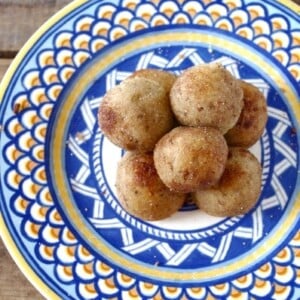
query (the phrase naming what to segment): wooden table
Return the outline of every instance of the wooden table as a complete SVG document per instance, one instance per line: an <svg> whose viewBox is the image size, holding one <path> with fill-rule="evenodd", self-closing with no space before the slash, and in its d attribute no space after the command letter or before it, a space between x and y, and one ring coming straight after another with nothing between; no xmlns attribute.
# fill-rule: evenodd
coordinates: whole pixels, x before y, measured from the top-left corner
<svg viewBox="0 0 300 300"><path fill-rule="evenodd" d="M0 0L0 82L6 70L17 52L37 28L52 15L64 6L72 1L69 0ZM11 300L31 299L29 300L42 299L42 297L28 281L14 263L0 239L0 299ZM293 0L297 3L300 4L300 0Z"/></svg>

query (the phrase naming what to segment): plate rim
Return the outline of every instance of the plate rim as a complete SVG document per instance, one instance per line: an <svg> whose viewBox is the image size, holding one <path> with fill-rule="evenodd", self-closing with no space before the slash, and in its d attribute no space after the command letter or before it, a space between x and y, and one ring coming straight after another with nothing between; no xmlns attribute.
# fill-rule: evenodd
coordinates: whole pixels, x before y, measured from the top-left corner
<svg viewBox="0 0 300 300"><path fill-rule="evenodd" d="M17 55L13 60L4 75L0 83L0 106L2 106L2 100L6 93L11 80L16 73L23 60L35 44L51 28L69 14L90 1L88 0L74 0L58 11L41 25L31 36L20 50ZM48 299L61 299L56 292L47 285L34 270L30 264L22 254L22 252L18 247L16 242L10 232L3 215L0 209L0 236L6 249L16 264L18 268L25 276L30 283L38 290L40 294ZM290 0L276 0L276 2L297 14L300 14L300 5Z"/></svg>

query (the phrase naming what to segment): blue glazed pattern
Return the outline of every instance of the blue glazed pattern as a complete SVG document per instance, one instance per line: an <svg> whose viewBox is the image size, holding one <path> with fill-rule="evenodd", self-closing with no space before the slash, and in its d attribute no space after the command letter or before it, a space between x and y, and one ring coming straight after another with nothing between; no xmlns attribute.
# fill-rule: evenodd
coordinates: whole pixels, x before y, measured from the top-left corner
<svg viewBox="0 0 300 300"><path fill-rule="evenodd" d="M6 89L1 105L1 121L3 128L1 135L1 211L7 227L29 264L57 295L65 299L147 298L166 299L215 299L235 297L242 299L258 298L297 299L299 286L300 244L299 220L296 216L291 226L275 246L268 249L266 256L257 260L254 265L246 264L247 269L233 268L225 275L218 273L218 269L253 255L282 231L281 224L288 224L288 219L297 205L299 157L297 130L299 120L288 93L294 92L299 97L300 26L296 14L270 1L123 1L89 1L68 14L48 31L29 51ZM257 85L268 99L268 124L262 139L253 150L264 166L262 196L256 208L246 216L222 220L212 220L209 226L201 225L185 230L174 229L165 223L149 224L133 218L124 212L118 204L114 191L110 164L122 155L121 151L113 148L98 130L96 119L97 109L104 93L137 69L150 67L167 69L177 74L189 66L218 59L236 76ZM75 220L65 208L65 199L60 197L53 177L56 171L50 170L53 136L60 130L64 131L66 146L56 158L65 165L66 184L78 213L77 218L82 218L91 235L107 244L124 259L150 270L148 274L141 274L141 270L132 271L114 261L109 261L108 257L92 245L78 230ZM55 122L64 102L81 77L89 73L94 63L106 58L109 52L132 43L140 43L143 48L123 55L121 60L99 73L81 92L75 106L64 112L70 118L63 128ZM266 60L277 73L272 77L262 68L254 69L249 58L242 53L230 52L227 42L232 41ZM150 36L162 36L170 30L188 36L184 44L174 41L167 45L159 43L151 48L140 42ZM181 272L202 274L207 269L214 275L203 280L184 277L174 280L162 278L164 273ZM212 45L209 41L191 42L189 32L209 32L213 39L224 39L224 47ZM289 84L289 88L273 80L280 77ZM179 212L180 216L196 213L192 210Z"/></svg>

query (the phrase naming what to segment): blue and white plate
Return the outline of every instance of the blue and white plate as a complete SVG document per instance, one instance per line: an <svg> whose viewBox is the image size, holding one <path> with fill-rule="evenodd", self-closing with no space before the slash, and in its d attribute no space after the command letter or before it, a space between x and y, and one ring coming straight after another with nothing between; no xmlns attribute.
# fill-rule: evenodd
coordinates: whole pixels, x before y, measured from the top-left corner
<svg viewBox="0 0 300 300"><path fill-rule="evenodd" d="M19 266L44 296L53 299L300 299L300 218L299 142L300 98L300 7L287 0L185 0L121 0L87 1L79 0L73 2L43 25L22 49L7 73L0 88L1 107L0 111L1 129L0 227L3 240ZM121 207L116 196L114 183L117 163L122 155L122 150L113 145L104 137L97 124L97 110L104 94L136 70L147 68L160 68L179 74L188 67L213 61L219 62L237 77L256 85L266 96L268 104L268 122L262 138L251 150L259 159L263 167L262 194L255 208L247 214L231 218L218 218L207 216L189 203L171 218L158 222L145 222L129 215Z"/></svg>

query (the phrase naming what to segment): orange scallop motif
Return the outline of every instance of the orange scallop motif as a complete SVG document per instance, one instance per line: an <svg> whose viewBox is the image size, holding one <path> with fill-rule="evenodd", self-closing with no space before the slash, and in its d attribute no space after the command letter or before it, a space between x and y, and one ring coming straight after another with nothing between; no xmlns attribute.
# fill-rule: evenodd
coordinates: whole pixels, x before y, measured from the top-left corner
<svg viewBox="0 0 300 300"><path fill-rule="evenodd" d="M73 234L70 230L67 230L67 236L69 240L75 240L75 236Z"/></svg>
<svg viewBox="0 0 300 300"><path fill-rule="evenodd" d="M61 47L67 47L67 48L71 47L71 43L69 39L63 39L60 44Z"/></svg>
<svg viewBox="0 0 300 300"><path fill-rule="evenodd" d="M82 247L80 248L81 252L82 255L87 257L90 256L90 252L84 247Z"/></svg>
<svg viewBox="0 0 300 300"><path fill-rule="evenodd" d="M76 247L77 246L71 246L67 247L67 252L70 256L74 256L75 255Z"/></svg>
<svg viewBox="0 0 300 300"><path fill-rule="evenodd" d="M128 282L132 281L132 277L129 276L125 274L121 274L122 281L130 283Z"/></svg>
<svg viewBox="0 0 300 300"><path fill-rule="evenodd" d="M111 11L107 11L103 13L102 18L110 20L112 17L112 12Z"/></svg>
<svg viewBox="0 0 300 300"><path fill-rule="evenodd" d="M298 248L293 248L294 255L298 258L300 257L300 249Z"/></svg>
<svg viewBox="0 0 300 300"><path fill-rule="evenodd" d="M46 255L50 258L51 257L52 258L53 257L54 249L53 247L45 246L44 247L44 251Z"/></svg>
<svg viewBox="0 0 300 300"><path fill-rule="evenodd" d="M16 149L14 149L12 153L12 158L15 162L20 156L21 158L21 156L23 153Z"/></svg>
<svg viewBox="0 0 300 300"><path fill-rule="evenodd" d="M89 31L90 29L90 24L88 23L84 23L80 26L79 30L82 31Z"/></svg>
<svg viewBox="0 0 300 300"><path fill-rule="evenodd" d="M55 238L58 238L60 234L61 230L58 228L51 228L50 233L51 231L51 235Z"/></svg>
<svg viewBox="0 0 300 300"><path fill-rule="evenodd" d="M277 257L282 259L286 257L288 254L286 249L285 248L283 249L276 255Z"/></svg>
<svg viewBox="0 0 300 300"><path fill-rule="evenodd" d="M117 32L113 35L113 39L116 40L124 36L124 33L122 32Z"/></svg>
<svg viewBox="0 0 300 300"><path fill-rule="evenodd" d="M94 45L96 51L97 51L103 48L105 45L103 42L96 42Z"/></svg>
<svg viewBox="0 0 300 300"><path fill-rule="evenodd" d="M256 278L255 281L254 285L258 288L262 288L266 286L266 281L264 281L260 279Z"/></svg>
<svg viewBox="0 0 300 300"><path fill-rule="evenodd" d="M240 283L246 283L247 281L247 276L245 275L246 276L242 276L238 278L237 277L237 281Z"/></svg>
<svg viewBox="0 0 300 300"><path fill-rule="evenodd" d="M89 45L87 41L83 41L79 44L79 48L82 49L87 49L88 50L89 49Z"/></svg>
<svg viewBox="0 0 300 300"><path fill-rule="evenodd" d="M220 13L216 12L218 11L213 11L211 14L211 18L212 16L213 20L217 21L216 20L221 17Z"/></svg>
<svg viewBox="0 0 300 300"><path fill-rule="evenodd" d="M145 26L143 24L139 23L140 24L135 25L134 30L137 31L145 29Z"/></svg>
<svg viewBox="0 0 300 300"><path fill-rule="evenodd" d="M276 30L280 30L282 28L281 24L277 21L272 21L273 29Z"/></svg>
<svg viewBox="0 0 300 300"><path fill-rule="evenodd" d="M177 293L178 290L177 287L172 287L168 286L167 288L166 286L167 291L172 294L173 292L174 294Z"/></svg>
<svg viewBox="0 0 300 300"><path fill-rule="evenodd" d="M48 79L50 83L58 83L59 81L59 80L56 74L52 74L49 78L50 79Z"/></svg>
<svg viewBox="0 0 300 300"><path fill-rule="evenodd" d="M31 81L31 86L34 87L39 86L40 85L40 81L38 77L34 77Z"/></svg>
<svg viewBox="0 0 300 300"><path fill-rule="evenodd" d="M247 31L245 30L242 30L238 31L238 34L242 37L247 38L248 36Z"/></svg>
<svg viewBox="0 0 300 300"><path fill-rule="evenodd" d="M273 56L281 63L283 63L284 58L283 58L282 54L277 53Z"/></svg>
<svg viewBox="0 0 300 300"><path fill-rule="evenodd" d="M31 223L30 225L30 229L32 232L33 233L37 236L38 236L41 226L37 224L29 222Z"/></svg>
<svg viewBox="0 0 300 300"><path fill-rule="evenodd" d="M275 283L274 285L275 287L275 294L282 294L286 291L286 287Z"/></svg>
<svg viewBox="0 0 300 300"><path fill-rule="evenodd" d="M274 41L274 48L282 48L283 46L282 41L277 39L275 40Z"/></svg>
<svg viewBox="0 0 300 300"><path fill-rule="evenodd" d="M100 263L101 269L102 269L106 271L112 270L110 269L112 268L103 262Z"/></svg>
<svg viewBox="0 0 300 300"><path fill-rule="evenodd" d="M291 62L294 63L299 63L300 61L300 54L292 53L291 56Z"/></svg>
<svg viewBox="0 0 300 300"><path fill-rule="evenodd" d="M63 270L65 274L69 277L72 277L73 275L73 270L71 266L63 266Z"/></svg>
<svg viewBox="0 0 300 300"><path fill-rule="evenodd" d="M183 24L187 23L187 20L185 18L181 17L180 17L176 20L176 24Z"/></svg>
<svg viewBox="0 0 300 300"><path fill-rule="evenodd" d="M137 288L133 288L131 289L130 289L128 293L130 297L135 298L139 298L139 295L136 289Z"/></svg>
<svg viewBox="0 0 300 300"><path fill-rule="evenodd" d="M126 5L126 7L130 10L134 10L136 6L136 3L134 2L128 2Z"/></svg>
<svg viewBox="0 0 300 300"><path fill-rule="evenodd" d="M47 212L48 212L49 208L45 207L41 207L39 208L39 212L42 216L46 216ZM57 235L56 237L58 237Z"/></svg>
<svg viewBox="0 0 300 300"><path fill-rule="evenodd" d="M298 78L299 74L297 70L293 69L290 70L292 71L290 71L293 77Z"/></svg>
<svg viewBox="0 0 300 300"><path fill-rule="evenodd" d="M233 298L239 299L242 295L242 293L234 288L232 288L231 291L230 296Z"/></svg>
<svg viewBox="0 0 300 300"><path fill-rule="evenodd" d="M14 177L14 183L17 185L19 185L23 179L23 178L20 174L16 173Z"/></svg>
<svg viewBox="0 0 300 300"><path fill-rule="evenodd" d="M242 18L238 17L240 16L236 16L233 18L233 22L236 27L240 26L243 22Z"/></svg>
<svg viewBox="0 0 300 300"><path fill-rule="evenodd" d="M188 8L187 12L190 16L194 17L197 13L197 12L194 8L190 7L191 8Z"/></svg>
<svg viewBox="0 0 300 300"><path fill-rule="evenodd" d="M119 21L120 25L121 25L125 27L126 28L128 28L129 22L130 21L126 18L123 18Z"/></svg>
<svg viewBox="0 0 300 300"><path fill-rule="evenodd" d="M266 49L267 49L267 45L266 42L260 41L258 44L261 48Z"/></svg>
<svg viewBox="0 0 300 300"><path fill-rule="evenodd" d="M227 2L227 5L230 10L232 10L236 8L237 7L235 2Z"/></svg>
<svg viewBox="0 0 300 300"><path fill-rule="evenodd" d="M46 57L44 63L46 63L44 64L48 66L51 65L55 65L55 62L53 56L50 56Z"/></svg>
<svg viewBox="0 0 300 300"><path fill-rule="evenodd" d="M71 57L70 56L66 56L63 61L65 63L63 64L69 65L73 65L73 62Z"/></svg>
<svg viewBox="0 0 300 300"><path fill-rule="evenodd" d="M33 170L38 164L37 163L30 160L25 164L26 171L30 171L29 172Z"/></svg>
<svg viewBox="0 0 300 300"><path fill-rule="evenodd" d="M259 26L255 26L253 27L255 34L255 35L259 35L263 34L263 29Z"/></svg>
<svg viewBox="0 0 300 300"><path fill-rule="evenodd" d="M114 279L115 278L111 277L105 280L105 282L106 286L112 289L116 287L114 280Z"/></svg>
<svg viewBox="0 0 300 300"><path fill-rule="evenodd" d="M170 18L174 13L174 12L171 8L167 8L162 12Z"/></svg>
<svg viewBox="0 0 300 300"><path fill-rule="evenodd" d="M22 198L18 201L20 202L20 206L24 209L24 212L26 210L29 204L30 203L26 200Z"/></svg>
<svg viewBox="0 0 300 300"><path fill-rule="evenodd" d="M224 30L228 31L229 29L228 25L225 23L221 23L218 27L223 30Z"/></svg>
<svg viewBox="0 0 300 300"><path fill-rule="evenodd" d="M60 215L56 210L54 214L54 219L57 221L61 221L62 219ZM47 193L47 194L51 196L50 193ZM51 199L52 201L52 196Z"/></svg>
<svg viewBox="0 0 300 300"><path fill-rule="evenodd" d="M16 135L22 131L23 131L24 128L23 128L21 124L18 123L17 122L13 128L13 133Z"/></svg>
<svg viewBox="0 0 300 300"><path fill-rule="evenodd" d="M284 266L275 265L275 269L277 274L281 275L285 275L288 271L288 269Z"/></svg>
<svg viewBox="0 0 300 300"><path fill-rule="evenodd" d="M294 37L293 38L293 44L294 46L299 45L300 45L300 38Z"/></svg>
<svg viewBox="0 0 300 300"><path fill-rule="evenodd" d="M255 18L259 17L259 13L255 10L254 9L250 9L249 12L251 19L252 20L257 19Z"/></svg>
<svg viewBox="0 0 300 300"><path fill-rule="evenodd" d="M225 284L218 284L214 286L215 288L219 290L223 290L225 288Z"/></svg>
<svg viewBox="0 0 300 300"><path fill-rule="evenodd" d="M32 184L31 186L31 190L33 194L36 194L40 191L41 187L41 186L36 184Z"/></svg>
<svg viewBox="0 0 300 300"><path fill-rule="evenodd" d="M94 283L92 283L84 285L85 290L90 293L96 293L96 289L95 288Z"/></svg>
<svg viewBox="0 0 300 300"><path fill-rule="evenodd" d="M101 28L97 31L97 35L107 37L108 31L106 28Z"/></svg>
<svg viewBox="0 0 300 300"><path fill-rule="evenodd" d="M41 149L36 153L38 159L40 160L44 160L45 156L44 158L44 151L45 150Z"/></svg>
<svg viewBox="0 0 300 300"><path fill-rule="evenodd" d="M160 26L165 24L165 22L161 19L157 20L154 24L156 26Z"/></svg>
<svg viewBox="0 0 300 300"><path fill-rule="evenodd" d="M85 264L83 267L84 271L88 274L93 274L93 263L91 262L92 263Z"/></svg>
<svg viewBox="0 0 300 300"><path fill-rule="evenodd" d="M38 95L37 98L37 102L41 104L42 103L47 101L47 97L46 96L44 93L42 93Z"/></svg>

